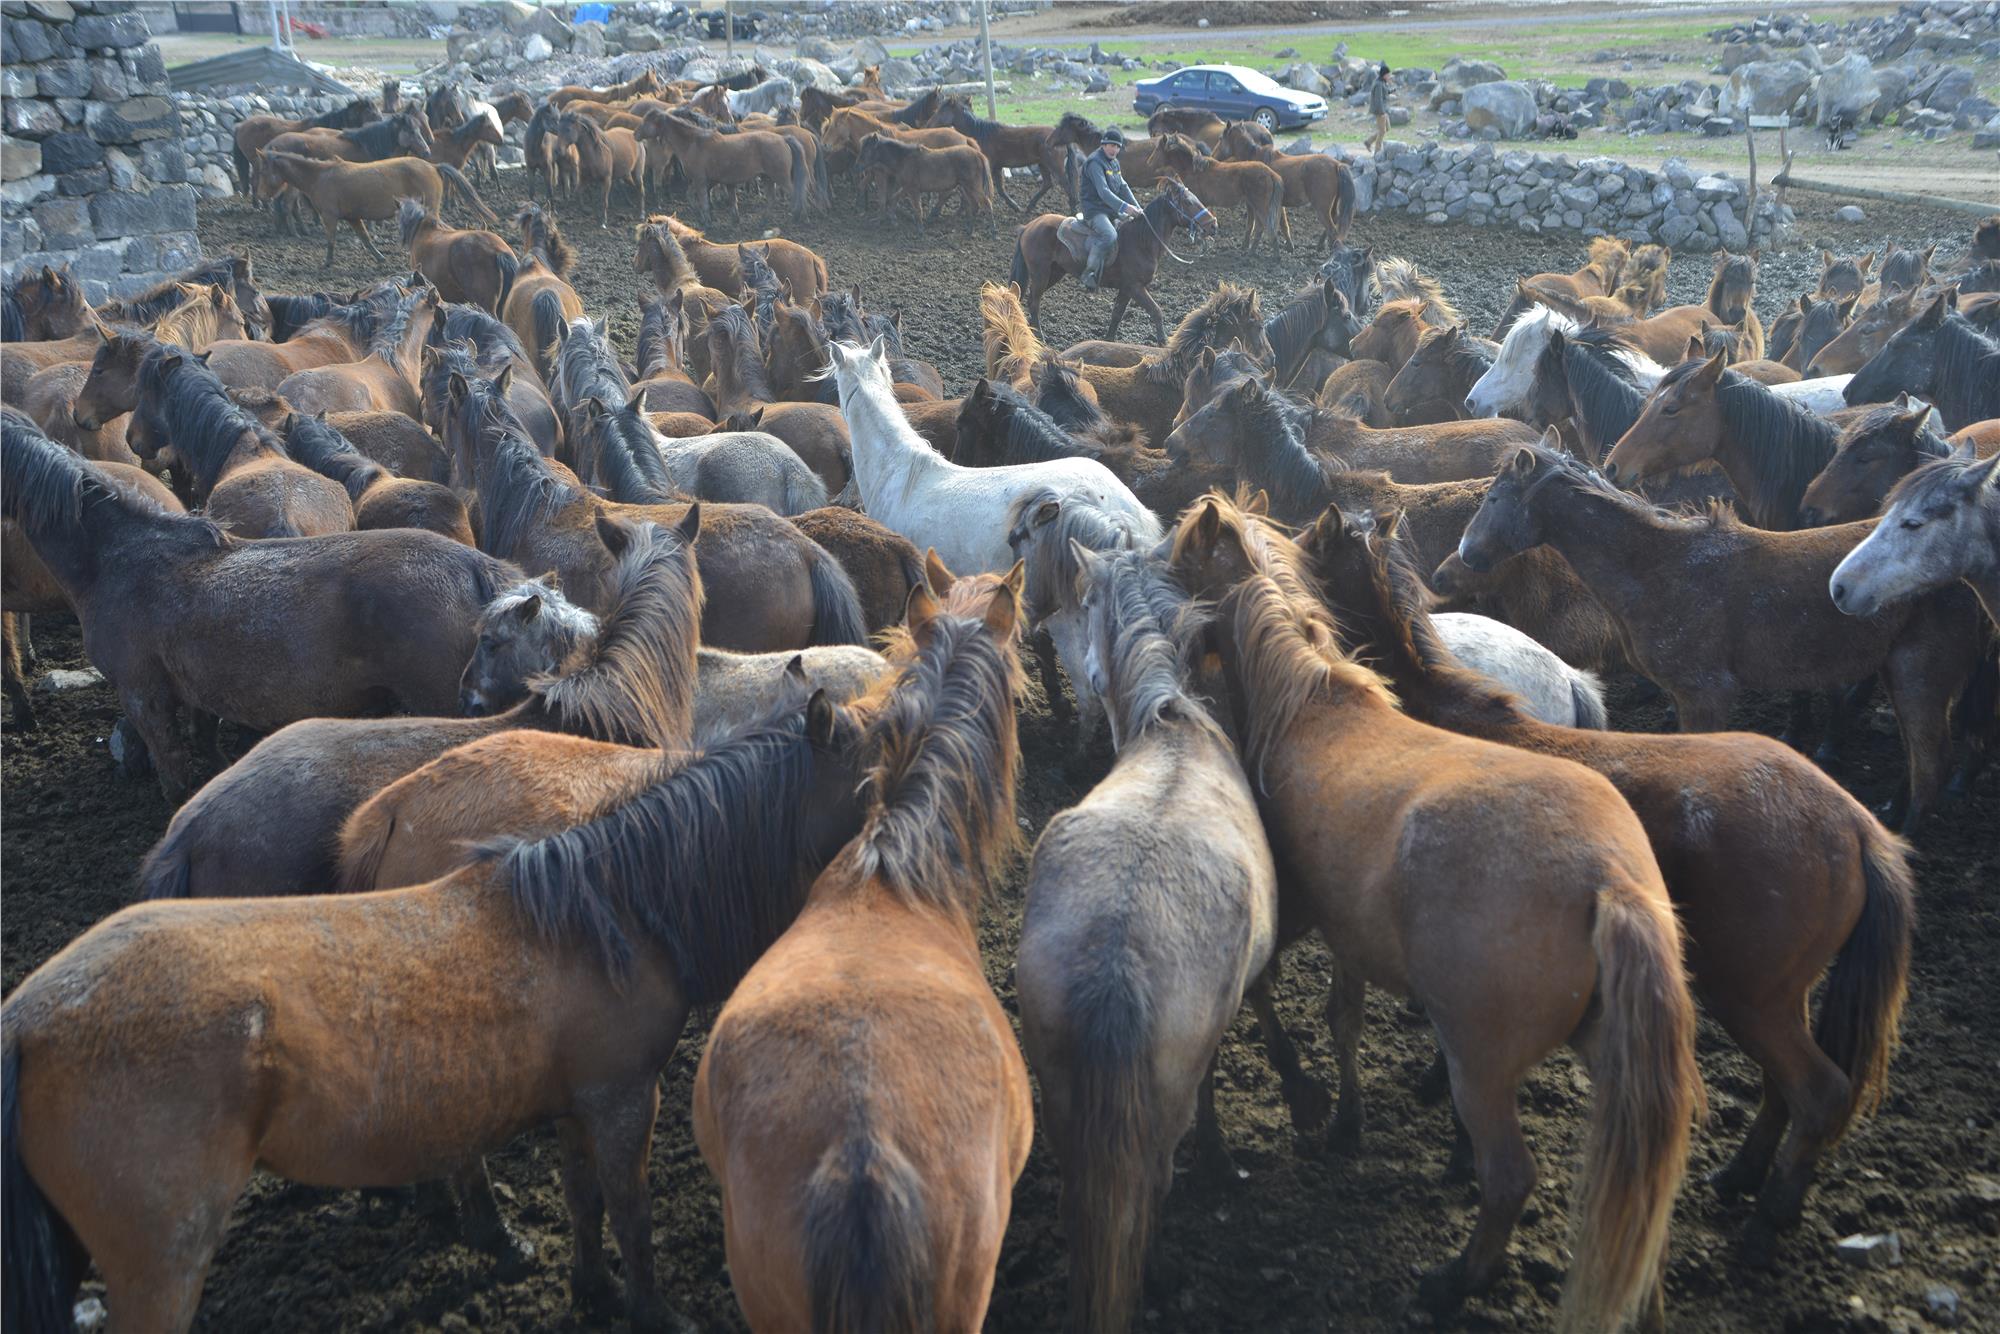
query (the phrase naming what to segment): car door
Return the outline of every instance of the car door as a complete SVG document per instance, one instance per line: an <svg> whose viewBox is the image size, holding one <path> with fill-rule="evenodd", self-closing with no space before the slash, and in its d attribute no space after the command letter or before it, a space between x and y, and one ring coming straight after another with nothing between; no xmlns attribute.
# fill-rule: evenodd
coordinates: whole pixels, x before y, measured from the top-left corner
<svg viewBox="0 0 2000 1334"><path fill-rule="evenodd" d="M1178 106L1202 108L1206 102L1206 73L1199 71L1182 71L1172 77L1165 90L1164 102Z"/></svg>
<svg viewBox="0 0 2000 1334"><path fill-rule="evenodd" d="M1250 114L1247 90L1231 75L1216 70L1209 73L1209 98L1211 109L1228 120L1240 120Z"/></svg>

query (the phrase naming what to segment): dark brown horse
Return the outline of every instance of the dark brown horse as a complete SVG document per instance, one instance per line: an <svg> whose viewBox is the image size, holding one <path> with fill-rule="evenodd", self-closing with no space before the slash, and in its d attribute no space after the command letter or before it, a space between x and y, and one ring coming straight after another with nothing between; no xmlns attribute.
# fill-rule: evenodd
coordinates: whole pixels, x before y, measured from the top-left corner
<svg viewBox="0 0 2000 1334"><path fill-rule="evenodd" d="M93 311L81 284L64 264L59 269L44 264L39 270L22 272L5 294L5 343L63 340L88 331L93 321Z"/></svg>
<svg viewBox="0 0 2000 1334"><path fill-rule="evenodd" d="M1898 480L1924 462L1949 456L1953 444L1928 429L1930 409L1903 396L1896 403L1864 409L1842 429L1833 460L1813 479L1800 500L1801 520L1808 526L1851 522L1879 514L1883 500ZM1992 444L1978 452L1990 455Z"/></svg>
<svg viewBox="0 0 2000 1334"><path fill-rule="evenodd" d="M1272 168L1259 161L1225 161L1202 155L1190 141L1172 134L1161 141L1159 155L1162 161L1207 207L1218 209L1241 204L1247 213L1243 249L1252 250L1260 233L1267 235L1275 255L1284 217L1285 183Z"/></svg>
<svg viewBox="0 0 2000 1334"><path fill-rule="evenodd" d="M1465 399L1472 386L1489 370L1498 351L1497 344L1471 336L1462 323L1424 331L1416 347L1389 384L1383 405L1401 425L1415 425L1467 419L1470 415Z"/></svg>
<svg viewBox="0 0 2000 1334"><path fill-rule="evenodd" d="M1139 216L1126 218L1118 226L1118 248L1105 265L1100 284L1116 292L1106 339L1115 340L1126 306L1136 298L1152 318L1156 343L1166 342L1165 318L1149 289L1169 232L1179 228L1193 235L1214 235L1218 226L1211 212L1176 178L1167 178ZM1057 232L1066 219L1063 215L1043 214L1026 224L1018 235L1009 280L1021 292L1031 324L1039 325L1040 298L1063 277L1082 277L1086 259L1062 240Z"/></svg>
<svg viewBox="0 0 2000 1334"><path fill-rule="evenodd" d="M942 98L928 122L931 127L949 127L967 136L977 145L988 161L994 192L1017 213L1034 208L1050 189L1061 188L1067 194L1063 151L1050 144L1051 126L1012 126L973 115L968 97L959 93ZM1040 177L1038 188L1024 210L1005 191L1004 170L1010 167L1036 167Z"/></svg>
<svg viewBox="0 0 2000 1334"><path fill-rule="evenodd" d="M1321 153L1294 154L1278 153L1261 127L1250 121L1238 121L1227 126L1213 151L1217 161L1254 160L1273 168L1284 183L1284 208L1307 208L1323 229L1318 241L1334 249L1343 243L1354 217L1356 195L1352 176L1345 164ZM1288 213L1281 220L1288 245L1292 239Z"/></svg>
<svg viewBox="0 0 2000 1334"><path fill-rule="evenodd" d="M729 187L735 219L741 223L741 189L761 179L771 182L774 192L789 201L794 222L802 220L813 193L813 176L804 151L797 143L772 131L747 130L730 134L700 125L677 112L650 112L640 133L646 143L671 153L688 177L690 194L698 202L698 213L704 225L712 219L710 188L716 185Z"/></svg>
<svg viewBox="0 0 2000 1334"><path fill-rule="evenodd" d="M519 272L519 259L504 239L490 231L453 229L412 198L401 202L397 218L400 241L409 253L412 268L426 276L444 301L473 303L497 315L504 306Z"/></svg>
<svg viewBox="0 0 2000 1334"><path fill-rule="evenodd" d="M352 503L356 530L405 528L427 530L471 546L475 544L465 504L447 485L432 481L399 477L361 452L326 420L324 411L312 416L291 413L283 425L284 447L291 459L344 486Z"/></svg>

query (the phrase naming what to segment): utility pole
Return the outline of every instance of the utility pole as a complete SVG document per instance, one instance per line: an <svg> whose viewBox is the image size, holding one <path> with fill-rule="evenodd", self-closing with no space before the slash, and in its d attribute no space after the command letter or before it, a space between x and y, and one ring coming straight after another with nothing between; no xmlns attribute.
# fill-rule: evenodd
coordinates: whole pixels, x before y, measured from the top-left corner
<svg viewBox="0 0 2000 1334"><path fill-rule="evenodd" d="M723 0L723 8L725 20L725 35L727 55L733 59L734 50L733 45L733 7L732 0Z"/></svg>
<svg viewBox="0 0 2000 1334"><path fill-rule="evenodd" d="M988 9L988 0L979 0L980 34L986 92L987 120L997 120Z"/></svg>

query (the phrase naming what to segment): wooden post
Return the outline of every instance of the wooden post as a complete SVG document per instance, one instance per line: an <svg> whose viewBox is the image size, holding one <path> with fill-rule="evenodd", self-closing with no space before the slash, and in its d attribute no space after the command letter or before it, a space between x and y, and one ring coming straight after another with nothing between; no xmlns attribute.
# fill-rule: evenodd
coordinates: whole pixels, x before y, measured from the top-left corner
<svg viewBox="0 0 2000 1334"><path fill-rule="evenodd" d="M732 0L723 0L723 9L725 20L725 30L726 52L729 57L733 59L733 7Z"/></svg>
<svg viewBox="0 0 2000 1334"><path fill-rule="evenodd" d="M1757 249L1756 227L1758 196L1756 151L1753 128L1746 127L1746 140L1748 152L1748 184L1747 215L1744 221L1744 228L1751 250Z"/></svg>
<svg viewBox="0 0 2000 1334"><path fill-rule="evenodd" d="M997 121L988 7L988 0L979 0L980 35L986 93L987 119Z"/></svg>

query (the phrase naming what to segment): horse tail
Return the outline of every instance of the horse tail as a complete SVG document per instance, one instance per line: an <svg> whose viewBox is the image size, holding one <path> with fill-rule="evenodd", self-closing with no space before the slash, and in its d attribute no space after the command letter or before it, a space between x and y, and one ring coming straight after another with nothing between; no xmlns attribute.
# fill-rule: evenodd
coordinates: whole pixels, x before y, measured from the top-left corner
<svg viewBox="0 0 2000 1334"><path fill-rule="evenodd" d="M1336 246L1343 244L1346 235L1351 227L1355 217L1357 196L1353 173L1345 164L1335 163L1339 169L1336 176L1336 195L1329 220Z"/></svg>
<svg viewBox="0 0 2000 1334"><path fill-rule="evenodd" d="M812 543L813 551L809 557L809 572L814 614L811 645L849 644L865 645L869 639L858 594L850 577L834 556L816 543Z"/></svg>
<svg viewBox="0 0 2000 1334"><path fill-rule="evenodd" d="M457 167L443 163L435 165L437 171L458 197L481 221L489 225L498 225L499 220L478 195L472 184Z"/></svg>
<svg viewBox="0 0 2000 1334"><path fill-rule="evenodd" d="M561 300L555 291L545 288L533 297L530 308L532 341L531 352L539 373L545 382L550 376L549 350L558 345L565 324Z"/></svg>
<svg viewBox="0 0 2000 1334"><path fill-rule="evenodd" d="M802 146L788 136L784 141L789 149L791 160L791 182L793 209L795 218L803 216L812 197L812 177Z"/></svg>
<svg viewBox="0 0 2000 1334"><path fill-rule="evenodd" d="M496 263L500 276L499 290L495 298L493 310L495 314L504 309L508 297L517 279L519 268L519 262L516 256L509 251L504 251L496 255Z"/></svg>
<svg viewBox="0 0 2000 1334"><path fill-rule="evenodd" d="M814 152L812 162L819 205L823 210L831 212L833 206L828 171L825 160L825 152L822 145Z"/></svg>
<svg viewBox="0 0 2000 1334"><path fill-rule="evenodd" d="M922 1184L911 1161L891 1144L875 1141L864 1129L828 1149L807 1184L803 1224L806 1275L814 1334L874 1334L878 1331L920 1331L935 1328Z"/></svg>
<svg viewBox="0 0 2000 1334"><path fill-rule="evenodd" d="M1601 680L1595 673L1579 669L1570 669L1568 673L1573 711L1573 727L1595 730L1608 730L1610 725Z"/></svg>
<svg viewBox="0 0 2000 1334"><path fill-rule="evenodd" d="M9 1331L64 1331L73 1327L71 1305L81 1281L80 1244L29 1173L21 1157L20 1116L20 1055L16 1033L9 1027L0 1046L0 1234L0 1319L0 1326Z"/></svg>
<svg viewBox="0 0 2000 1334"><path fill-rule="evenodd" d="M240 190L247 195L251 194L251 165L240 143L232 140L231 153L234 168L240 183Z"/></svg>
<svg viewBox="0 0 2000 1334"><path fill-rule="evenodd" d="M1598 965L1600 1020L1590 1068L1594 1091L1575 1232L1574 1253L1557 1328L1571 1334L1620 1328L1659 1279L1675 1194L1684 1175L1693 1119L1702 1112L1703 1088L1694 1058L1695 1014L1685 978L1678 925L1664 894L1644 897L1634 883L1613 881L1599 896L1592 946Z"/></svg>
<svg viewBox="0 0 2000 1334"><path fill-rule="evenodd" d="M1850 1080L1850 1115L1872 1111L1886 1091L1887 1067L1896 1044L1899 1021L1905 998L1914 921L1914 883L1908 862L1909 846L1864 813L1862 817L1862 852L1865 895L1859 920L1834 959L1815 1028L1815 1041Z"/></svg>
<svg viewBox="0 0 2000 1334"><path fill-rule="evenodd" d="M178 814L166 833L144 857L138 875L138 892L141 899L192 898L190 839L193 820L180 818Z"/></svg>
<svg viewBox="0 0 2000 1334"><path fill-rule="evenodd" d="M1010 282L1024 295L1029 292L1029 272L1025 254L1025 226L1017 232L1017 241L1010 269Z"/></svg>
<svg viewBox="0 0 2000 1334"><path fill-rule="evenodd" d="M1063 1213L1071 1250L1069 1327L1092 1334L1127 1334L1139 1299L1154 1222L1171 1170L1171 1147L1153 1143L1156 1115L1151 1094L1146 1034L1149 1016L1134 961L1129 956L1110 961L1100 972L1082 977L1072 1002L1077 1016L1071 1074L1070 1117L1058 1133L1065 1137Z"/></svg>
<svg viewBox="0 0 2000 1334"><path fill-rule="evenodd" d="M339 854L337 874L337 893L361 893L376 889L382 865L396 826L396 811L391 802L370 800L353 812L343 824L338 836Z"/></svg>

